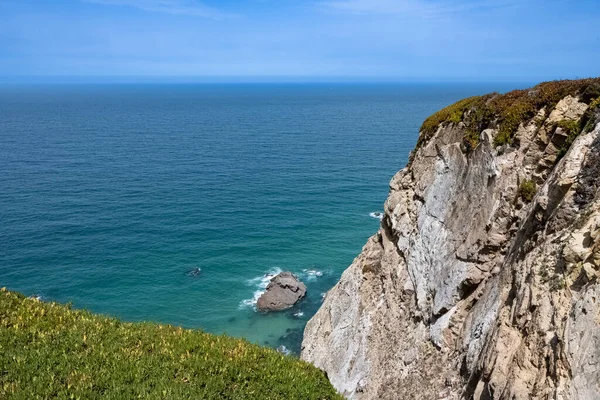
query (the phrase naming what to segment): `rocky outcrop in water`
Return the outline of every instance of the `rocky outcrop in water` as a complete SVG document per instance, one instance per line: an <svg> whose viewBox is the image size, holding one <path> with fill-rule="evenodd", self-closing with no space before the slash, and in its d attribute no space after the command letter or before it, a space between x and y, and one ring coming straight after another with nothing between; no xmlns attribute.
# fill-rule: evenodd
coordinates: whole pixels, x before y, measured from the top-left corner
<svg viewBox="0 0 600 400"><path fill-rule="evenodd" d="M304 297L306 293L306 287L303 283L299 281L297 277L290 272L282 272L271 279L265 291L259 298L256 305L257 309L262 312L279 311L290 308Z"/></svg>
<svg viewBox="0 0 600 400"><path fill-rule="evenodd" d="M328 294L318 313L309 321L304 334L301 357L326 371L333 385L348 398L369 399L600 399L600 238L600 80L545 83L530 90L467 99L429 118L423 126L417 149L412 153L410 164L392 178L381 227Z"/></svg>

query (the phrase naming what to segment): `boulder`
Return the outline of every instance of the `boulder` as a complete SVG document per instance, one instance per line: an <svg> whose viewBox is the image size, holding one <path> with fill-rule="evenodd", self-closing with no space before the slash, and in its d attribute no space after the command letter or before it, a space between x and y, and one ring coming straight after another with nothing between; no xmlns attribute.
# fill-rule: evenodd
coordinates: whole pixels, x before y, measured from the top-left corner
<svg viewBox="0 0 600 400"><path fill-rule="evenodd" d="M306 287L303 283L299 281L297 277L290 272L282 272L271 279L265 291L260 297L257 302L257 310L264 312L284 310L290 308L304 297L306 293Z"/></svg>

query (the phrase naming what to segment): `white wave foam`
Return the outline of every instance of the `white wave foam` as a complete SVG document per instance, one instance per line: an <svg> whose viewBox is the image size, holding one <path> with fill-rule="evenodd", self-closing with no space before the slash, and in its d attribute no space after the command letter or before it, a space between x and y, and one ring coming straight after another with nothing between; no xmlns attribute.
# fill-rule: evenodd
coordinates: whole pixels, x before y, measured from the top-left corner
<svg viewBox="0 0 600 400"><path fill-rule="evenodd" d="M252 298L243 300L240 303L240 308L255 308L257 302L260 297L264 292L263 290L258 290L256 291L255 291Z"/></svg>
<svg viewBox="0 0 600 400"><path fill-rule="evenodd" d="M368 214L370 215L369 216L376 219L382 220L384 215L382 212L372 212Z"/></svg>
<svg viewBox="0 0 600 400"><path fill-rule="evenodd" d="M283 271L279 268L273 268L268 272L262 275L248 280L247 283L250 286L256 286L262 289L265 289L268 284L273 277L282 272Z"/></svg>
<svg viewBox="0 0 600 400"><path fill-rule="evenodd" d="M306 275L310 276L314 276L319 277L323 275L323 272L319 270L311 269L303 269L303 271Z"/></svg>
<svg viewBox="0 0 600 400"><path fill-rule="evenodd" d="M255 309L256 304L258 300L265 290L271 279L278 274L282 272L280 268L274 268L268 272L258 277L252 278L247 281L247 285L252 286L258 289L253 293L253 297L249 299L242 300L240 303L239 308L251 308Z"/></svg>
<svg viewBox="0 0 600 400"><path fill-rule="evenodd" d="M304 316L304 312L300 311L297 312L292 315L297 318L300 318Z"/></svg>
<svg viewBox="0 0 600 400"><path fill-rule="evenodd" d="M309 281L315 280L317 277L321 277L323 274L323 272L319 270L313 269L304 269L302 270L306 280Z"/></svg>
<svg viewBox="0 0 600 400"><path fill-rule="evenodd" d="M277 348L277 350L278 352L284 354L284 355L288 355L292 353L291 352L285 345L282 345Z"/></svg>

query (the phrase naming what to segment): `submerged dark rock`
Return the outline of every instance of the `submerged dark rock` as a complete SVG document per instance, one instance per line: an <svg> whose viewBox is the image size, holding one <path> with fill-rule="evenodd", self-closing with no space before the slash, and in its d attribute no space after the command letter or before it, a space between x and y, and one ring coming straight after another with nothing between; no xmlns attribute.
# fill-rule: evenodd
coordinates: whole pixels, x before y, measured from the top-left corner
<svg viewBox="0 0 600 400"><path fill-rule="evenodd" d="M262 312L279 311L290 308L304 297L306 293L306 287L303 283L299 281L297 277L290 272L282 272L271 279L265 291L258 300L256 305L257 309Z"/></svg>

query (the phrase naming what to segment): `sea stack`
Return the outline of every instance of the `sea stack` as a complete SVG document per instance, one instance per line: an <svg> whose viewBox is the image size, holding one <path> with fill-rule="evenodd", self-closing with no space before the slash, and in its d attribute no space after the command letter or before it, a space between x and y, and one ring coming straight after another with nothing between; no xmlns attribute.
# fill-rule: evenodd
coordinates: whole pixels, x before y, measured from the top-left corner
<svg viewBox="0 0 600 400"><path fill-rule="evenodd" d="M306 287L303 283L299 281L297 277L290 272L282 272L272 278L267 287L265 292L261 295L257 302L257 309L262 312L280 311L290 308L304 297L306 293Z"/></svg>

